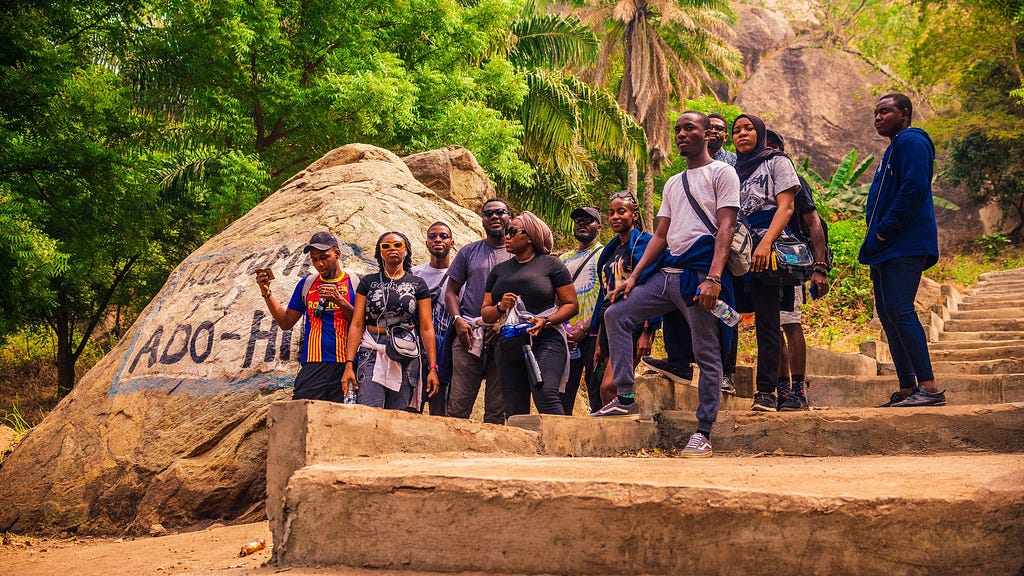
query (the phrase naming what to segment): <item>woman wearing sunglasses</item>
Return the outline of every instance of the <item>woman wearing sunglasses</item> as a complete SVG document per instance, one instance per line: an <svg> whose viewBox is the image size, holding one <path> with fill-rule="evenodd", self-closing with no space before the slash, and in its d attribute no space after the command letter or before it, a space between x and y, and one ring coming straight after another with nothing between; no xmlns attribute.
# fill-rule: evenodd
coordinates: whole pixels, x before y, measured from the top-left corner
<svg viewBox="0 0 1024 576"><path fill-rule="evenodd" d="M426 353L428 368L426 380L426 396L433 396L438 388L435 339L432 317L430 292L424 280L410 273L412 264L411 247L407 237L399 232L386 232L376 242L375 257L379 265L378 273L363 277L357 288L353 316L349 329L346 358L355 360L346 362L342 383L343 387L356 386L359 404L398 410L419 411L424 402L421 355L406 361L393 360L386 352L389 332L393 327L405 328L415 336L419 345Z"/></svg>
<svg viewBox="0 0 1024 576"><path fill-rule="evenodd" d="M529 413L531 395L538 412L545 414L564 414L559 394L568 379L568 350L563 324L578 313L578 303L572 278L565 265L550 253L553 246L553 236L547 225L531 212L527 211L512 219L505 232L505 249L514 257L495 266L487 278L481 314L484 321L490 323L502 322L513 308L519 317L528 316L530 326L526 334L500 337L497 345L500 380L507 416ZM536 387L531 384L523 346L530 344L541 374L542 385Z"/></svg>
<svg viewBox="0 0 1024 576"><path fill-rule="evenodd" d="M609 297L616 287L624 282L632 272L635 264L641 259L652 235L643 230L641 214L637 201L629 189L611 195L607 219L610 227L616 235L606 246L599 257L597 265L599 286L598 303L591 321L591 332L599 335L594 357L595 364L599 367L604 366L602 379L598 390L588 390L593 415L598 415L601 409L615 398L617 393L608 361L608 342L604 327L604 314L611 304ZM640 325L633 334L634 350L634 370L640 358L650 353L656 331L662 326L661 316L651 319Z"/></svg>

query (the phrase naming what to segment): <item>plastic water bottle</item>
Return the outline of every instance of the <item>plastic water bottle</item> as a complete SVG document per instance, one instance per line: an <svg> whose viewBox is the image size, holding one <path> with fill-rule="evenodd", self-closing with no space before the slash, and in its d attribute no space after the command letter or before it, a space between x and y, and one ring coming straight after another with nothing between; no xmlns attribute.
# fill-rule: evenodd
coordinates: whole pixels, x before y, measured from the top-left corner
<svg viewBox="0 0 1024 576"><path fill-rule="evenodd" d="M543 387L543 377L538 363L532 350L532 346L528 344L522 346L522 350L526 366L528 378L533 387L538 388Z"/></svg>
<svg viewBox="0 0 1024 576"><path fill-rule="evenodd" d="M736 312L733 308L720 299L717 300L711 313L718 318L729 327L733 327L737 325L740 320L740 314Z"/></svg>
<svg viewBox="0 0 1024 576"><path fill-rule="evenodd" d="M355 388L350 382L346 387L345 395L343 402L345 404L357 404L357 398Z"/></svg>

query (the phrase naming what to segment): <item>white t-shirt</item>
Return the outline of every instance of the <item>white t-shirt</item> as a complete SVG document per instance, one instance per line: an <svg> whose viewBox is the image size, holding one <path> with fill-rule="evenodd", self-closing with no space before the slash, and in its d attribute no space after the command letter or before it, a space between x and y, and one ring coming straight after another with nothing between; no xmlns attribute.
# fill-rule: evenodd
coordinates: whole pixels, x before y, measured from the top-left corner
<svg viewBox="0 0 1024 576"><path fill-rule="evenodd" d="M710 221L717 227L717 210L722 207L739 207L739 180L734 168L726 163L716 160L707 165L672 176L666 183L663 190L662 203L657 217L666 217L671 219L666 239L671 254L675 256L684 254L701 236L713 234L696 213L686 197L682 181L684 173L687 177L691 193Z"/></svg>
<svg viewBox="0 0 1024 576"><path fill-rule="evenodd" d="M800 183L792 161L784 156L776 156L760 164L746 181L741 185L741 210L744 215L749 215L759 211L774 209L778 205L776 199L778 192L788 190L792 188L799 188Z"/></svg>

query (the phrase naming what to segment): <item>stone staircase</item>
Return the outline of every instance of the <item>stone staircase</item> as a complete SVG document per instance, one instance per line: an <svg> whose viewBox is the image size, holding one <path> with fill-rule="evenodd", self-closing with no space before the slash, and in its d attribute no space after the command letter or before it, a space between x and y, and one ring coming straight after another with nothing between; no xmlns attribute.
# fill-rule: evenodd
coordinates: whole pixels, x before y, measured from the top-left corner
<svg viewBox="0 0 1024 576"><path fill-rule="evenodd" d="M896 388L884 345L872 345L872 357L819 357L820 366L841 372L815 376L810 394L815 411L771 414L751 412L748 398L727 397L713 432L714 458L695 460L660 457L610 457L639 450L642 456L682 447L695 428L695 388L648 375L637 380L641 419L598 419L531 415L512 418L508 427L309 401L274 403L269 413L267 509L274 535L274 555L281 566L319 564L402 570L504 574L863 574L1024 574L1024 342L1024 270L987 274L977 286L963 294L944 286L939 301L924 312L938 381L947 389L948 406L911 409L874 409Z"/></svg>

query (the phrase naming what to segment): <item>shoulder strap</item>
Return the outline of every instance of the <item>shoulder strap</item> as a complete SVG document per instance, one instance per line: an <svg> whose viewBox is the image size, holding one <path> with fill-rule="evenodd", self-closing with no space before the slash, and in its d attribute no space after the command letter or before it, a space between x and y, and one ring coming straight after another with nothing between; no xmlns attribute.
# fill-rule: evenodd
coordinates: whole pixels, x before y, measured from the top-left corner
<svg viewBox="0 0 1024 576"><path fill-rule="evenodd" d="M692 208L711 233L713 235L717 235L717 227L711 223L710 219L693 197L690 191L687 174L685 170L682 174L682 181L685 194Z"/></svg>
<svg viewBox="0 0 1024 576"><path fill-rule="evenodd" d="M303 300L305 300L316 278L319 274L313 274L311 275L307 275L303 280L302 292L301 292Z"/></svg>
<svg viewBox="0 0 1024 576"><path fill-rule="evenodd" d="M590 253L588 257L578 266L573 274L571 279L574 284L576 280L582 272L583 270L593 258L599 250L595 247Z"/></svg>

